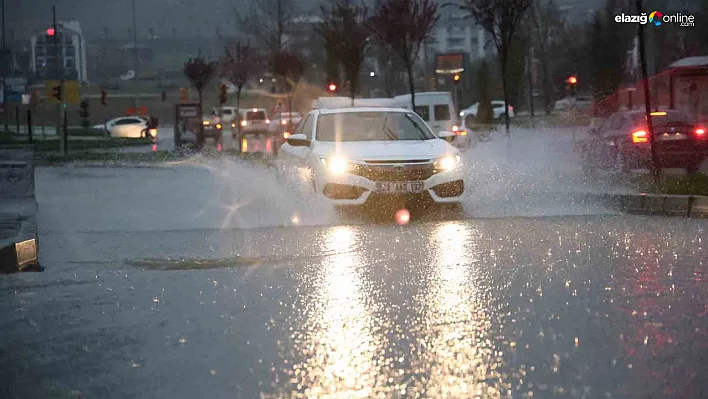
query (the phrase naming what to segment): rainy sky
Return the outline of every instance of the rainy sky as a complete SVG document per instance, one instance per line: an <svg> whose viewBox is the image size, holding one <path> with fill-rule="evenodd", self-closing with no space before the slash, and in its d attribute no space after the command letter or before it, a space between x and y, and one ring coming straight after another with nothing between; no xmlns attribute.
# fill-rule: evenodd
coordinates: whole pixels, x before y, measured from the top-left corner
<svg viewBox="0 0 708 399"><path fill-rule="evenodd" d="M94 37L130 37L132 25L131 0L5 0L8 36L11 40L30 35L34 31L41 30L51 23L51 7L56 4L58 20L78 19L87 38ZM138 24L138 37L148 37L150 31L159 36L189 36L214 37L218 28L224 35L235 31L235 15L237 10L243 10L249 0L135 0ZM316 12L323 0L283 0L292 2L304 13ZM595 8L605 0L554 0L556 4L573 6L579 3L589 7L593 2Z"/></svg>

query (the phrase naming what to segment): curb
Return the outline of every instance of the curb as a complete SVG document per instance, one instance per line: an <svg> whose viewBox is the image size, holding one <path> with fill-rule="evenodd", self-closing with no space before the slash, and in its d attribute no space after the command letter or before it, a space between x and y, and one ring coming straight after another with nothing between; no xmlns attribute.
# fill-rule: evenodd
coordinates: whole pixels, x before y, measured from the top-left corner
<svg viewBox="0 0 708 399"><path fill-rule="evenodd" d="M659 194L643 194L598 194L597 196L608 206L619 211L630 214L673 216L701 219L708 219L708 196L675 195Z"/></svg>

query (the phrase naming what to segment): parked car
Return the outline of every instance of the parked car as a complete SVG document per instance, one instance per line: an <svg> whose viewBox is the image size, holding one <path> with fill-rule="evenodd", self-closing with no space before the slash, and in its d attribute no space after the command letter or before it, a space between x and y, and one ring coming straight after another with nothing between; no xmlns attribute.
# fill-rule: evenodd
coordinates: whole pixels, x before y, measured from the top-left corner
<svg viewBox="0 0 708 399"><path fill-rule="evenodd" d="M613 169L624 172L634 169L645 169L651 167L651 149L646 117L644 111L623 111L612 114L596 128L590 130L589 138L583 141L579 145L585 170L593 172L597 169ZM665 168L684 168L691 172L698 170L708 155L708 135L705 125L701 124L684 112L674 110L651 112L652 122L655 134L655 144L659 162L658 167Z"/></svg>
<svg viewBox="0 0 708 399"><path fill-rule="evenodd" d="M558 111L575 110L584 110L588 109L592 106L593 102L592 97L584 96L578 96L576 97L567 97L557 101L554 104L554 110Z"/></svg>
<svg viewBox="0 0 708 399"><path fill-rule="evenodd" d="M493 118L498 119L504 118L505 112L505 102L498 100L491 101L493 113ZM460 118L464 119L466 117L471 115L476 118L478 113L479 103L476 103L463 110L459 114ZM509 115L512 119L515 115L513 106L509 105Z"/></svg>
<svg viewBox="0 0 708 399"><path fill-rule="evenodd" d="M148 117L140 116L127 116L113 119L108 121L103 124L92 126L96 129L104 129L110 137L135 138L146 138L155 137L156 133L153 127L150 126L150 120Z"/></svg>
<svg viewBox="0 0 708 399"><path fill-rule="evenodd" d="M347 108L314 110L310 112L281 147L276 158L276 170L282 181L302 181L302 175L309 175L308 182L315 192L338 206L349 205L362 205L371 198L391 199L393 195L409 198L430 199L437 203L459 203L464 191L464 167L459 150L450 145L448 141L457 136L452 131L446 131L435 134L416 112L399 108L376 108L355 107Z"/></svg>

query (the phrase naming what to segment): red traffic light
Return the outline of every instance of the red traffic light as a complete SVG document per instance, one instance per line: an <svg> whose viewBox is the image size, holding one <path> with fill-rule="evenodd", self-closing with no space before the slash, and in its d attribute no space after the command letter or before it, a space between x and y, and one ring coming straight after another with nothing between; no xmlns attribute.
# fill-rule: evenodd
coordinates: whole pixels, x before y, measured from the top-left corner
<svg viewBox="0 0 708 399"><path fill-rule="evenodd" d="M55 34L55 29L53 28L48 28L46 31L47 35L50 36L54 36Z"/></svg>
<svg viewBox="0 0 708 399"><path fill-rule="evenodd" d="M568 83L572 84L576 84L577 82L577 78L574 76L570 76L568 79Z"/></svg>
<svg viewBox="0 0 708 399"><path fill-rule="evenodd" d="M333 84L329 84L328 89L332 92L336 91L337 87L336 85L332 83Z"/></svg>

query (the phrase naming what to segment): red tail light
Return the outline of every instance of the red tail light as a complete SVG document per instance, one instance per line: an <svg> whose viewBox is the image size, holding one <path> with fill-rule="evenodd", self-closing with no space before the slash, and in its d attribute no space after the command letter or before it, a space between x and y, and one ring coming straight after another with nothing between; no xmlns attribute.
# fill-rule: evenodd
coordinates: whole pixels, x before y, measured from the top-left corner
<svg viewBox="0 0 708 399"><path fill-rule="evenodd" d="M644 130L637 130L632 133L632 139L633 143L643 143L648 142L648 136L646 131Z"/></svg>
<svg viewBox="0 0 708 399"><path fill-rule="evenodd" d="M512 112L514 108L513 107L513 106L509 105L509 108Z"/></svg>
<svg viewBox="0 0 708 399"><path fill-rule="evenodd" d="M706 133L706 129L704 128L697 128L695 131L696 136L701 139L706 139L708 136Z"/></svg>

